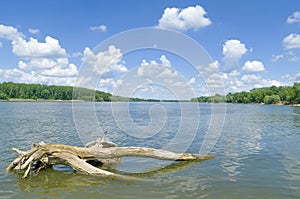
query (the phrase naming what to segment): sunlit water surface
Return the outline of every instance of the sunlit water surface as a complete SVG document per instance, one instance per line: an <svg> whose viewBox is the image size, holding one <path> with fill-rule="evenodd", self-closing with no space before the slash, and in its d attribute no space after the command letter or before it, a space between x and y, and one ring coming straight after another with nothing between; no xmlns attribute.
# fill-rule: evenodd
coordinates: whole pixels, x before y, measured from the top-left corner
<svg viewBox="0 0 300 199"><path fill-rule="evenodd" d="M79 146L83 145L76 127L73 117L72 103L60 102L0 102L0 147L1 153L0 169L0 198L128 198L270 198L300 198L300 107L251 105L226 105L225 121L222 133L213 149L209 154L217 157L197 164L172 167L162 163L165 167L156 162L145 159L138 160L125 158L117 168L121 173L131 173L142 172L146 174L133 174L152 181L139 182L115 180L79 174L66 170L61 171L50 169L42 171L36 176L32 176L23 180L20 173L5 173L5 169L17 155L10 148L15 147L25 150L29 149L32 143L43 141L47 143L60 143ZM188 152L199 153L205 135L212 117L211 104L199 104L200 121L197 122L196 134L193 133L196 115L192 109L196 105L191 103L130 103L125 111L129 112L130 120L115 121L116 115L112 114L112 106L118 107L118 104L104 103L96 103L94 111L98 119L98 125L109 132L108 138L121 146L143 146L159 148L164 148L175 136L181 126L182 120L191 121L191 125L187 122L184 127L187 136L180 141L189 143ZM152 136L138 137L137 129L123 131L121 127L133 124L144 127L149 131L157 131ZM81 109L84 116L85 107L90 103L79 103L75 105ZM163 123L155 119L156 109L158 112L157 117L163 117ZM150 121L156 121L160 126L153 126ZM183 112L191 112L191 114L183 118ZM94 132L94 127L90 126L89 132Z"/></svg>

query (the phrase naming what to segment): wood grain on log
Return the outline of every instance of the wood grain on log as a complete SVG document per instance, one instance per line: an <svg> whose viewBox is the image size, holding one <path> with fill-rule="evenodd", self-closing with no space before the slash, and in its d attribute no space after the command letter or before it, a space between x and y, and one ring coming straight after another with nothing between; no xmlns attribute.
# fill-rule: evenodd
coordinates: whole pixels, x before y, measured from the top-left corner
<svg viewBox="0 0 300 199"><path fill-rule="evenodd" d="M111 177L122 179L136 179L136 178L107 171L94 166L88 163L90 161L103 161L104 164L106 159L107 160L124 157L144 157L153 158L161 160L186 161L201 161L213 158L213 156L202 155L198 154L180 153L176 153L169 151L159 149L140 147L112 147L108 148L94 147L90 148L73 146L60 144L44 144L35 146L30 150L26 152L16 149L12 149L19 155L6 169L7 173L13 169L18 170L25 170L24 177L30 175L31 170L38 172L40 169L49 167L56 164L63 164L72 167L75 171L88 174Z"/></svg>

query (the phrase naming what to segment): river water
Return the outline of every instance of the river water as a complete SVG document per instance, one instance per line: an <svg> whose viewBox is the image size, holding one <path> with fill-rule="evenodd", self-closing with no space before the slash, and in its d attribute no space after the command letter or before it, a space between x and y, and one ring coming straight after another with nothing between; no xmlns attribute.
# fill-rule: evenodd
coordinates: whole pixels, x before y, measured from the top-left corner
<svg viewBox="0 0 300 199"><path fill-rule="evenodd" d="M0 198L134 198L273 198L300 198L300 107L281 106L225 104L221 105L186 103L90 103L46 102L0 102L0 150L1 154L0 169ZM108 139L115 142L119 146L143 146L161 148L179 152L185 150L191 153L199 153L203 147L205 138L209 129L217 126L221 126L217 133L209 137L206 141L211 148L206 152L217 157L197 164L185 165L159 161L143 158L124 158L121 164L116 166L118 171L126 175L132 175L148 180L140 182L109 179L75 173L65 167L59 167L42 171L36 176L32 176L26 179L22 179L22 174L17 172L5 173L5 168L18 156L10 149L15 147L25 150L30 149L32 143L43 141L47 143L58 143L81 146L86 142L100 136L103 130L109 131ZM222 117L214 117L218 114Z"/></svg>

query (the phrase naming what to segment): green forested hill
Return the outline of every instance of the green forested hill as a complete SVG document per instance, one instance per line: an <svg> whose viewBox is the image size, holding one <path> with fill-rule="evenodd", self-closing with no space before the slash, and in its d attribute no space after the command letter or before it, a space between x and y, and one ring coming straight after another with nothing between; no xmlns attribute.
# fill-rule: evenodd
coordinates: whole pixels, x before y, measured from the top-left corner
<svg viewBox="0 0 300 199"><path fill-rule="evenodd" d="M73 90L73 87L69 86L56 86L52 85L34 84L13 83L11 82L4 82L0 84L0 99L7 100L11 98L20 99L32 99L37 100L35 99L54 100L69 100L76 99L74 100L95 101L111 101L112 95L104 92L81 88L77 88Z"/></svg>
<svg viewBox="0 0 300 199"><path fill-rule="evenodd" d="M95 101L99 101L97 102L106 101L146 101L150 102L157 101L161 100L151 99L129 98L128 97L114 96L112 94L100 91L96 91L91 89L81 88L74 88L70 86L61 86L38 84L29 84L8 82L0 83L0 100L18 99L47 100L72 100Z"/></svg>
<svg viewBox="0 0 300 199"><path fill-rule="evenodd" d="M31 99L35 100L39 99L48 100L71 100L96 101L159 101L161 100L149 99L129 98L117 96L105 92L82 88L74 88L70 86L59 86L39 84L31 84L4 82L0 84L0 100L19 99ZM289 104L300 104L300 83L294 83L294 86L283 86L277 87L275 86L263 88L255 88L248 92L230 93L225 96L220 95L210 96L204 96L192 99L192 101L201 102L212 102L216 103L220 102L235 103L257 103L274 104L278 103ZM166 101L173 101L171 100L163 100Z"/></svg>
<svg viewBox="0 0 300 199"><path fill-rule="evenodd" d="M294 83L294 85L292 86L283 86L277 87L275 86L263 88L255 88L248 92L230 93L225 96L218 95L206 97L206 96L195 98L191 100L193 101L204 102L212 102L219 103L217 102L238 103L257 103L274 104L278 103L289 104L300 104L300 83Z"/></svg>

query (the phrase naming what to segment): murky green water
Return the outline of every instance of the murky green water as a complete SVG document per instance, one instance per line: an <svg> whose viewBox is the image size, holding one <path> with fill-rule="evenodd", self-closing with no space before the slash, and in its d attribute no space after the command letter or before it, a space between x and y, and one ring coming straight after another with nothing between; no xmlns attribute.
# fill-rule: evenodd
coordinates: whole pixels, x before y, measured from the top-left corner
<svg viewBox="0 0 300 199"><path fill-rule="evenodd" d="M107 179L73 173L69 171L59 171L50 169L42 171L38 176L32 176L27 179L21 179L21 173L5 173L5 168L17 156L11 151L11 147L18 147L24 150L29 149L32 142L60 143L81 146L82 142L76 129L73 114L72 103L54 103L32 102L22 103L0 102L0 131L1 139L0 149L1 153L0 172L0 198L300 198L300 107L248 105L226 105L226 112L225 123L221 136L210 154L218 156L214 159L193 165L183 165L176 167L161 168L160 163L146 159L124 159L122 164L117 167L122 172L145 172L151 169L157 170L139 176L152 181L138 182L132 182ZM199 104L200 120L196 135L190 136L194 128L195 122L188 123L198 117L188 104L184 105L176 103L133 103L129 104L130 120L115 121L116 113L112 114L112 103L96 103L95 110L99 125L110 133L108 138L121 146L144 146L161 148L167 145L171 140L176 138L175 133L181 128L181 123L185 120L184 132L188 135L184 138L180 137L182 143L192 140L188 148L188 152L199 153L204 135L207 131L212 117L211 104ZM133 123L139 126L145 126L144 130L154 130L158 133L137 138L138 132L127 132L120 128ZM163 122L156 121L162 126L151 126L151 121L163 116ZM78 103L83 114L87 103ZM93 133L93 126L87 124L87 132ZM183 117L183 109L191 114ZM88 115L85 116L88 124ZM132 131L138 131L134 127Z"/></svg>

